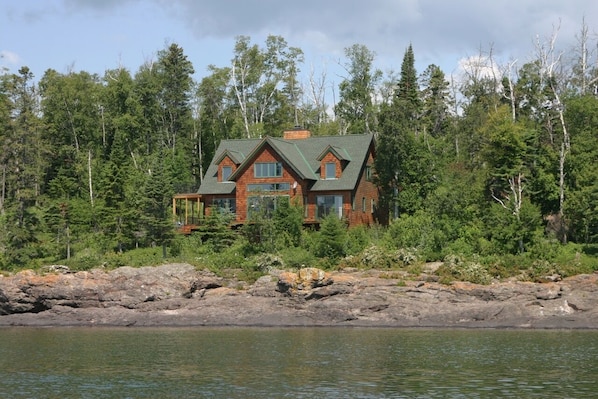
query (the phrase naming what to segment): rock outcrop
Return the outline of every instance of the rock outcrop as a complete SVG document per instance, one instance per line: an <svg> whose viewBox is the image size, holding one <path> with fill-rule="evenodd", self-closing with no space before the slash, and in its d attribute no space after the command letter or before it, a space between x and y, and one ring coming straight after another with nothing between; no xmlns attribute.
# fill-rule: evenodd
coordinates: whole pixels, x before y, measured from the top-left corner
<svg viewBox="0 0 598 399"><path fill-rule="evenodd" d="M207 271L198 271L189 264L172 264L163 266L135 268L124 267L109 271L98 270L72 273L62 267L43 273L25 271L9 276L0 277L0 325L47 326L71 325L76 326L323 326L440 327L487 328L598 328L598 274L582 275L545 283L507 282L485 285L458 282L445 286L424 275L406 280L400 274L373 270L326 272L312 267L296 271L273 271L250 285L233 279L223 279Z"/></svg>

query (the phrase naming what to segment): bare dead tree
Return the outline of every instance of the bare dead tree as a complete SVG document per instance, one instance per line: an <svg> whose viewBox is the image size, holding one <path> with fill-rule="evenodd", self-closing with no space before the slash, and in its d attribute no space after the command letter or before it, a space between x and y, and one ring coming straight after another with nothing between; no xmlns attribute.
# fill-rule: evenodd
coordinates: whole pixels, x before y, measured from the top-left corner
<svg viewBox="0 0 598 399"><path fill-rule="evenodd" d="M308 81L309 90L306 91L307 97L316 111L316 121L319 127L326 119L325 110L326 78L326 72L325 67L317 78L315 75L315 71L313 65L311 65Z"/></svg>
<svg viewBox="0 0 598 399"><path fill-rule="evenodd" d="M565 165L566 159L570 151L570 138L564 116L564 107L560 97L560 93L564 84L562 71L563 67L562 62L563 52L556 51L556 42L560 26L556 26L552 34L544 43L538 36L536 39L536 46L537 58L540 63L540 77L548 87L552 96L547 103L547 107L553 110L557 113L559 122L562 130L562 138L559 151L559 218L564 221L565 184ZM560 231L560 238L563 243L567 243L566 226L562 225Z"/></svg>
<svg viewBox="0 0 598 399"><path fill-rule="evenodd" d="M515 87L512 72L517 63L517 60L514 60L509 63L505 67L503 72L503 76L507 79L508 89L508 93L503 93L503 96L510 102L511 110L511 114L513 122L517 121L516 120L516 102Z"/></svg>
<svg viewBox="0 0 598 399"><path fill-rule="evenodd" d="M582 20L582 25L579 33L576 37L578 44L578 46L576 50L577 58L574 62L573 69L572 71L574 80L579 87L579 90L582 95L588 94L593 87L598 81L598 77L591 78L592 67L591 64L591 58L596 56L596 49L590 51L590 38L588 26L584 17ZM598 59L596 59L596 68L598 68Z"/></svg>

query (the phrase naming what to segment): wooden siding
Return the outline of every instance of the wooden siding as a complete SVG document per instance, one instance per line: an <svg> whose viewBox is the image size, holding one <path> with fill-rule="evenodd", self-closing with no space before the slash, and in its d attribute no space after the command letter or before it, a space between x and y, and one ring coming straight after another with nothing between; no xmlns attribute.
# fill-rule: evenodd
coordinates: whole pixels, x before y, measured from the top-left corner
<svg viewBox="0 0 598 399"><path fill-rule="evenodd" d="M223 167L228 166L232 168L232 172L231 174L235 172L237 167L237 165L232 161L230 157L226 156L225 156L218 166L218 182L222 182L223 180Z"/></svg>
<svg viewBox="0 0 598 399"><path fill-rule="evenodd" d="M267 144L261 153L258 154L254 160L246 169L241 172L236 181L236 203L237 215L236 220L241 223L247 219L247 203L248 197L252 195L247 189L249 184L272 183L288 183L291 188L287 191L280 191L263 194L270 195L285 195L290 197L291 201L295 200L302 204L303 194L306 188L306 185L271 147ZM282 166L282 177L275 177L255 178L253 165L256 163L267 163L269 162L281 162ZM298 184L293 188L295 182Z"/></svg>
<svg viewBox="0 0 598 399"><path fill-rule="evenodd" d="M337 179L341 177L342 171L342 163L332 152L328 152L321 161L320 166L320 175L321 179ZM333 163L335 164L335 176L330 177L326 175L326 164Z"/></svg>

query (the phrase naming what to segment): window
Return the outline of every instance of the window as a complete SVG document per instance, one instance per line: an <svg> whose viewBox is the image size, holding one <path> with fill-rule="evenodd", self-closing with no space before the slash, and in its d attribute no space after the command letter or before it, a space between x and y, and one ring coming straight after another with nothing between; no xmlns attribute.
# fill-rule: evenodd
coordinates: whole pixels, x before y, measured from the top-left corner
<svg viewBox="0 0 598 399"><path fill-rule="evenodd" d="M230 166L223 166L222 169L222 180L220 181L228 181L229 178L232 173L232 167Z"/></svg>
<svg viewBox="0 0 598 399"><path fill-rule="evenodd" d="M364 197L362 197L362 212L366 212L366 198Z"/></svg>
<svg viewBox="0 0 598 399"><path fill-rule="evenodd" d="M371 199L371 213L374 214L375 212L375 208L376 204L374 199Z"/></svg>
<svg viewBox="0 0 598 399"><path fill-rule="evenodd" d="M369 165L367 165L365 171L366 182L367 181L372 181L372 167Z"/></svg>
<svg viewBox="0 0 598 399"><path fill-rule="evenodd" d="M334 162L330 162L325 164L325 179L336 179L336 165Z"/></svg>
<svg viewBox="0 0 598 399"><path fill-rule="evenodd" d="M264 183L262 184L248 184L247 189L249 191L262 191L266 192L279 191L290 191L290 183Z"/></svg>
<svg viewBox="0 0 598 399"><path fill-rule="evenodd" d="M305 196L303 199L304 209L304 218L308 218L308 197Z"/></svg>
<svg viewBox="0 0 598 399"><path fill-rule="evenodd" d="M289 198L288 196L251 196L253 197L248 197L247 202L248 209L247 212L248 216L258 213L262 212L265 216L270 217L277 208L279 203L282 201L286 201L288 204Z"/></svg>
<svg viewBox="0 0 598 399"><path fill-rule="evenodd" d="M254 163L254 175L256 178L265 177L282 177L282 162L272 162L270 163Z"/></svg>
<svg viewBox="0 0 598 399"><path fill-rule="evenodd" d="M221 198L217 199L214 199L212 203L213 208L218 209L216 210L222 214L226 214L228 213L235 214L236 212L236 202L235 198Z"/></svg>
<svg viewBox="0 0 598 399"><path fill-rule="evenodd" d="M316 199L317 213L316 218L321 219L328 215L332 213L336 215L340 218L342 218L342 213L343 197L339 195L326 195L322 196L317 196Z"/></svg>

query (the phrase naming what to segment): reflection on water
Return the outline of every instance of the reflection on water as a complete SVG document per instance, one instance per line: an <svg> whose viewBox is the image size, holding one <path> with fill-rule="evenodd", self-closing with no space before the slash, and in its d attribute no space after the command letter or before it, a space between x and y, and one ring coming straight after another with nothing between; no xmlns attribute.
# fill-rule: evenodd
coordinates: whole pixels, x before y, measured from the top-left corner
<svg viewBox="0 0 598 399"><path fill-rule="evenodd" d="M298 328L290 329L227 328L183 329L62 329L0 328L0 397L7 398L329 398L490 398L504 397L571 398L594 397L598 378L598 331L411 330L391 329Z"/></svg>

